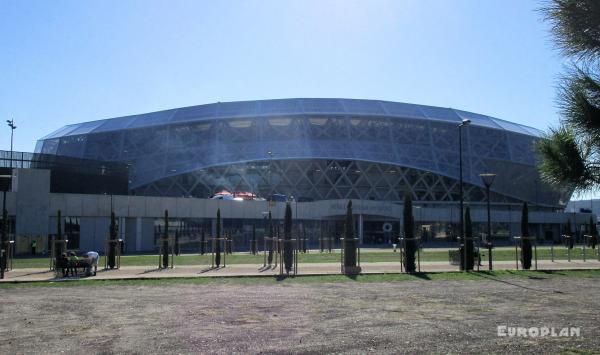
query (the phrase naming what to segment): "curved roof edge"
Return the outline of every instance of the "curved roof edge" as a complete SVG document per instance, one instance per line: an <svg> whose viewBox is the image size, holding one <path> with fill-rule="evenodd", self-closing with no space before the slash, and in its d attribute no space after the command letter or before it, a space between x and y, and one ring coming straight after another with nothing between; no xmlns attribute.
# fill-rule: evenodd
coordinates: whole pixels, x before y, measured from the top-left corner
<svg viewBox="0 0 600 355"><path fill-rule="evenodd" d="M470 119L473 125L502 130L541 138L544 132L535 128L485 115L450 108L377 100L326 98L291 98L264 100L224 102L220 102L159 111L67 125L41 138L42 140L74 135L98 133L119 130L141 128L161 125L210 120L222 118L263 117L287 115L319 114L334 115L353 115L415 119L424 119L458 123L464 119Z"/></svg>

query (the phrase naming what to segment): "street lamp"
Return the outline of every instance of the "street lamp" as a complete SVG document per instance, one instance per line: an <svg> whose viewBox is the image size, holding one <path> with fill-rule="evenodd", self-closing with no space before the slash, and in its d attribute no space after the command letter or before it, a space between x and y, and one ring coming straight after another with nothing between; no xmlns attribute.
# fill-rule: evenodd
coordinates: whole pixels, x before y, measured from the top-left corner
<svg viewBox="0 0 600 355"><path fill-rule="evenodd" d="M13 163L12 165L13 159L13 141L14 131L17 127L14 123L14 119L10 119L12 120L6 120L6 121L8 125L11 129L11 133L10 152L10 169L12 170Z"/></svg>
<svg viewBox="0 0 600 355"><path fill-rule="evenodd" d="M490 188L497 174L491 173L483 173L479 175L481 176L482 181L486 188L487 200L487 231L488 239L487 244L489 257L488 258L489 270L492 270L492 243L491 226L490 203Z"/></svg>
<svg viewBox="0 0 600 355"><path fill-rule="evenodd" d="M460 203L460 231L463 244L463 271L467 271L467 245L464 234L464 220L463 207L464 203L463 184L463 172L462 149L462 127L467 126L472 122L468 119L463 119L458 126L459 138L459 171Z"/></svg>
<svg viewBox="0 0 600 355"><path fill-rule="evenodd" d="M271 196L267 196L269 205L269 211L271 211L271 205L273 197L272 180L272 167L273 153L270 149L266 152L269 157L269 173L268 190L268 194Z"/></svg>

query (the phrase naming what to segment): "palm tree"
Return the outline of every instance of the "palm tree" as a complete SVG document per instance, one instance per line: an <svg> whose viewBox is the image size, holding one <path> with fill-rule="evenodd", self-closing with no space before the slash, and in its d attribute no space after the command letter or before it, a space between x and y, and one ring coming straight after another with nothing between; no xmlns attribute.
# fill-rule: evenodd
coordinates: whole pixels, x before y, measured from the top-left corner
<svg viewBox="0 0 600 355"><path fill-rule="evenodd" d="M542 178L552 184L566 187L572 190L582 191L598 186L600 182L600 103L600 33L599 29L600 3L596 0L550 0L548 6L542 9L546 20L551 22L557 45L573 62L573 66L564 77L558 91L558 101L562 117L561 127L550 129L545 138L536 143L541 159L539 166Z"/></svg>

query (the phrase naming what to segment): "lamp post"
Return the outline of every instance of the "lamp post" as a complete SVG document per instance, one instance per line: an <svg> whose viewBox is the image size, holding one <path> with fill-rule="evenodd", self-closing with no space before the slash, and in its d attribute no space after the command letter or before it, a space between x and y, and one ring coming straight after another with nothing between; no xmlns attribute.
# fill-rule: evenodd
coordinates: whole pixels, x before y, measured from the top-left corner
<svg viewBox="0 0 600 355"><path fill-rule="evenodd" d="M273 194L272 183L272 168L273 170L272 163L274 154L270 149L267 152L268 157L269 155L269 189L271 194Z"/></svg>
<svg viewBox="0 0 600 355"><path fill-rule="evenodd" d="M492 270L492 244L491 225L490 202L490 188L497 174L491 173L483 173L479 175L481 176L482 181L486 188L487 202L487 231L488 239L487 241L489 270Z"/></svg>
<svg viewBox="0 0 600 355"><path fill-rule="evenodd" d="M467 119L463 119L458 126L459 138L459 181L460 193L459 191L460 199L460 228L461 238L463 245L463 271L467 271L467 251L466 249L467 245L464 234L464 214L463 209L464 205L463 182L463 172L462 149L462 128L470 124L471 120Z"/></svg>
<svg viewBox="0 0 600 355"><path fill-rule="evenodd" d="M12 165L13 159L13 141L14 131L17 127L14 123L14 119L10 119L12 120L6 120L6 121L8 125L11 129L11 133L10 150L10 168L12 171L13 163Z"/></svg>

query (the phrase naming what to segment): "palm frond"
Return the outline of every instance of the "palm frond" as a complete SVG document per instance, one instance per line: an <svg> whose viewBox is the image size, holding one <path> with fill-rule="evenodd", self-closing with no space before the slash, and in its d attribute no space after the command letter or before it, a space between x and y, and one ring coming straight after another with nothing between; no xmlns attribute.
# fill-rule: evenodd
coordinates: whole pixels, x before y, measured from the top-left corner
<svg viewBox="0 0 600 355"><path fill-rule="evenodd" d="M589 70L577 68L564 78L559 91L559 105L563 118L563 124L571 126L577 133L590 136L597 140L600 136L600 78Z"/></svg>
<svg viewBox="0 0 600 355"><path fill-rule="evenodd" d="M600 1L596 0L550 0L545 2L545 6L540 9L544 15L544 19L550 22L558 45L566 55L578 57L583 60L597 60L600 55L600 12Z"/></svg>
<svg viewBox="0 0 600 355"><path fill-rule="evenodd" d="M557 129L551 129L547 137L538 141L536 147L541 159L539 166L540 173L543 180L555 186L567 186L576 190L584 190L588 189L597 183L597 178L593 172L594 169L589 166L589 149L583 146L576 138L576 133L570 128L564 126Z"/></svg>

